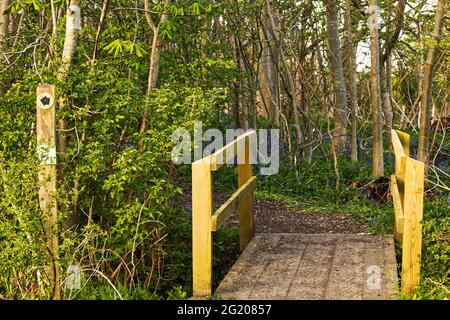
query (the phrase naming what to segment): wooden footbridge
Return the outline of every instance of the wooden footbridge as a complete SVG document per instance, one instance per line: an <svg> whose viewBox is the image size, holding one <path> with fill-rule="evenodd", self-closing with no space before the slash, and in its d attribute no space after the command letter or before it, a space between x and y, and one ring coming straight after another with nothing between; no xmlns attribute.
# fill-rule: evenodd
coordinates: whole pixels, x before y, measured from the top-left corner
<svg viewBox="0 0 450 320"><path fill-rule="evenodd" d="M394 239L402 244L401 294L410 294L419 281L422 234L421 225L423 206L424 180L424 164L409 158L409 136L402 132L392 130L392 142L395 154L395 174L391 178L391 193L393 198L395 227L394 235L377 236L365 235L319 234L253 234L253 192L256 186L256 179L253 175L250 160L250 142L256 138L256 131L250 131L212 155L195 162L192 166L193 244L193 297L201 298L213 295L217 298L246 300L250 299L337 300L350 299L354 300L395 299L399 297L397 266L395 255ZM212 235L237 208L239 212L240 244L242 254L213 294L212 289ZM212 172L219 170L225 159L235 155L240 151L245 154L245 161L238 165L238 191L213 214L212 210Z"/></svg>

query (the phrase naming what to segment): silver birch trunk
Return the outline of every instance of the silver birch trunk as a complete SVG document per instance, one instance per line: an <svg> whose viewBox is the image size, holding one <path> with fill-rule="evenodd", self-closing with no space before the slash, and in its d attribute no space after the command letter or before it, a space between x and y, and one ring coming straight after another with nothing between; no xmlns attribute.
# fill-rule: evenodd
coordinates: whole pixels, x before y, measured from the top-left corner
<svg viewBox="0 0 450 320"><path fill-rule="evenodd" d="M5 10L8 6L9 4L9 0L0 0L0 63L1 61L2 63L3 59L1 52L3 52L7 51L7 39L8 33L9 19L9 15L7 14L3 14Z"/></svg>
<svg viewBox="0 0 450 320"><path fill-rule="evenodd" d="M335 145L335 149L338 154L343 154L347 139L347 117L348 113L347 106L347 98L346 87L343 68L342 50L339 35L338 12L337 5L335 0L328 0L326 3L327 27L331 71L332 71L334 94L335 98L334 117L335 126L334 127L333 140Z"/></svg>

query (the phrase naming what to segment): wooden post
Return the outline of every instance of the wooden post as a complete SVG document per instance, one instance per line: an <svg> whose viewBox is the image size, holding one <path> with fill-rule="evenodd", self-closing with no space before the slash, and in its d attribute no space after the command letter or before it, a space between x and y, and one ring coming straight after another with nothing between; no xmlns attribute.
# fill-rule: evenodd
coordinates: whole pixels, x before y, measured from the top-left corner
<svg viewBox="0 0 450 320"><path fill-rule="evenodd" d="M395 175L391 175L390 188L393 200L394 214L394 237L397 242L402 242L403 240L404 220L403 207L397 182Z"/></svg>
<svg viewBox="0 0 450 320"><path fill-rule="evenodd" d="M404 186L405 174L406 160L410 153L410 136L403 132L396 130L392 130L391 133L392 144L394 149L395 159L395 175L397 179L397 184L399 192L401 203L403 207L404 204Z"/></svg>
<svg viewBox="0 0 450 320"><path fill-rule="evenodd" d="M242 252L254 236L253 211L253 191L247 198L240 203L238 207L239 215L240 241L240 248ZM242 187L249 179L253 177L252 166L250 156L250 143L249 138L245 138L245 164L238 164L238 188Z"/></svg>
<svg viewBox="0 0 450 320"><path fill-rule="evenodd" d="M404 152L407 158L410 154L410 135L401 131L397 131L398 136L401 143L403 147Z"/></svg>
<svg viewBox="0 0 450 320"><path fill-rule="evenodd" d="M55 141L56 135L55 124L56 120L55 111L55 88L53 85L45 84L37 87L37 123L36 127L37 137L37 150L40 163L39 170L39 201L40 209L45 213L47 218L44 222L48 245L48 250L51 256L52 265L49 269L50 281L52 288L52 297L55 301L60 299L59 273L57 264L58 260L57 212L56 193L56 145Z"/></svg>
<svg viewBox="0 0 450 320"><path fill-rule="evenodd" d="M422 244L422 226L421 222L423 218L424 179L424 172L425 166L422 162L407 158L406 160L404 206L404 226L403 243L402 266L402 294L405 295L411 294L420 281L420 267Z"/></svg>
<svg viewBox="0 0 450 320"><path fill-rule="evenodd" d="M401 179L398 183L400 197L402 205L403 207L405 198L404 195L405 195L404 184L406 165L406 158L410 156L410 135L401 131L397 131L397 134L402 145L405 157L400 160L402 169L401 178Z"/></svg>
<svg viewBox="0 0 450 320"><path fill-rule="evenodd" d="M211 228L212 206L212 177L210 167L210 157L192 163L192 233L193 285L193 297L204 297L212 294L212 233Z"/></svg>

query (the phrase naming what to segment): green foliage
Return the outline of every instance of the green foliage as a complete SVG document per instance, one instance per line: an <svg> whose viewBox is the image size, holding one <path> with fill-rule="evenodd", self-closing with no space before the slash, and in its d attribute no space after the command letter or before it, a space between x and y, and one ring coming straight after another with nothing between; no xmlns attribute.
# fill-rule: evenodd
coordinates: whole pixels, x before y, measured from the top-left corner
<svg viewBox="0 0 450 320"><path fill-rule="evenodd" d="M13 13L15 13L21 10L28 9L26 8L31 8L35 10L36 11L40 10L46 7L47 6L44 2L43 0L17 0L19 1L14 1L8 6L4 12L4 14Z"/></svg>
<svg viewBox="0 0 450 320"><path fill-rule="evenodd" d="M425 202L423 225L423 249L421 271L421 284L419 289L412 297L416 299L446 299L450 298L449 268L450 264L450 216L449 218L450 205L442 202L446 201L443 199L440 201L429 201Z"/></svg>
<svg viewBox="0 0 450 320"><path fill-rule="evenodd" d="M112 42L102 49L108 52L108 54L114 54L114 58L124 53L132 54L136 53L137 57L142 57L147 54L146 44L141 42L140 43L136 43L131 41L125 41L118 39Z"/></svg>
<svg viewBox="0 0 450 320"><path fill-rule="evenodd" d="M28 161L10 161L7 166L1 161L2 157L0 152L0 192L2 196L0 203L0 299L19 299L48 298L47 291L48 287L43 283L46 278L45 266L50 264L50 258L46 253L46 237L43 228L44 215L40 212L37 202L37 177L35 172L36 162L32 158Z"/></svg>
<svg viewBox="0 0 450 320"><path fill-rule="evenodd" d="M65 35L65 0L54 0L54 6L63 13L53 31L50 2L41 0L15 0L4 13L13 13L17 34L8 38L7 66L3 67L3 51L0 60L0 223L0 299L46 299L50 297L47 269L52 263L46 248L47 239L43 227L46 218L39 207L35 131L35 90L40 83L56 84L58 98L65 102L57 110L57 119L66 121L67 131L57 133L68 137L66 154L58 154L59 260L55 263L61 272L64 299L185 299L191 295L191 216L181 188L190 182L190 166L173 167L169 157L174 144L169 137L174 130L183 127L192 132L195 120L201 120L205 126L226 129L236 125L233 116L225 115L223 109L233 110L240 95L244 106L253 108L259 88L257 64L261 61L260 17L266 1L169 1L151 1L148 14L159 29L161 55L157 85L148 97L149 56L153 35L141 10L132 10L136 2L128 0L111 1L101 34L97 34L101 8L93 2L82 4L82 26L70 72L63 78L59 74ZM362 197L362 187L371 181L371 154L362 150L359 163L353 164L342 156L339 161L341 187L337 190L329 139L326 135L316 148L311 162L297 161L295 166L282 149L282 163L279 175L259 178L258 195L285 202L303 210L348 213L369 224L373 233L392 233L392 207ZM288 62L304 59L304 70L311 83L317 79L326 80L330 71L308 73L325 46L320 42L326 38L325 15L313 13L324 8L318 1L294 6L292 1L278 1L274 7L280 15L279 32ZM429 195L424 220L423 283L414 298L421 299L448 297L448 204L448 192L434 187ZM408 67L418 65L430 41L422 44L410 30L404 29L404 42L393 51L402 58L396 61L393 82L395 100L408 114L419 93L418 71ZM238 228L226 225L214 235L214 281L215 287L238 254ZM324 132L326 113L320 107L331 92L314 95L308 83L302 83L302 95L311 110L311 125ZM435 71L433 98L436 105L443 106L448 80L447 61L444 56ZM214 175L215 190L234 191L237 183L236 167L230 165ZM366 116L369 97L366 93L368 74L360 72L358 84L360 119ZM82 287L78 290L65 290L68 268L73 264L82 269ZM424 20L422 33L430 32L434 19L428 14L416 17L409 13L414 21ZM359 133L361 145L370 150L370 129L363 125ZM241 70L236 61L236 44L242 46L245 70ZM437 154L435 165L445 173L448 169L448 160ZM286 127L295 132L291 111L286 112ZM69 216L78 219L78 225L69 229L64 227ZM445 175L430 176L430 181L449 183ZM444 34L440 47L444 51L449 47L449 37ZM386 152L387 173L392 172L392 157ZM443 148L448 145L448 137L436 135ZM292 141L294 151L303 148L304 141ZM289 97L280 89L282 110ZM268 120L257 118L259 127L269 127ZM388 5L380 11L385 18L390 16ZM360 23L360 33L362 38L367 32L365 24ZM380 36L386 40L390 34L384 27ZM140 126L145 113L147 128L141 131ZM168 14L168 21L161 23L162 13ZM354 16L363 14L359 8Z"/></svg>
<svg viewBox="0 0 450 320"><path fill-rule="evenodd" d="M162 39L169 40L173 40L173 35L177 30L176 24L173 22L169 20L166 21L160 25L160 35Z"/></svg>
<svg viewBox="0 0 450 320"><path fill-rule="evenodd" d="M67 276L66 271L70 265L78 265L83 272L82 288L71 292L62 290L65 299L145 299L185 299L191 291L190 275L191 251L189 245L191 236L190 219L186 212L176 209L180 190L173 174L170 153L174 145L170 138L172 132L181 127L193 131L194 121L201 120L207 126L220 124L218 107L232 100L229 89L237 75L235 64L230 55L223 56L213 45L208 45L209 54L204 56L201 49L187 39L205 39L204 25L220 9L205 2L174 2L168 9L160 3L151 7L153 22L158 23L158 12L170 12L170 20L160 25L160 35L165 42L180 42L179 46L162 53L158 85L147 98L148 56L150 50L148 25L134 23L135 13L108 17L102 33L95 62L90 59L97 28L87 23L81 30L73 65L66 79L56 78L60 62L45 50L37 49L35 55L25 54L14 67L14 72L1 72L0 117L0 224L0 298L50 298L50 289L46 285L45 266L51 265L46 250L47 239L42 230L43 214L39 208L35 148L35 89L42 82L56 84L58 97L65 97L66 108L57 108L57 118L65 120L68 127L66 156L58 156L58 173L61 178L57 192L59 220L60 258L57 262L64 285ZM24 10L42 10L40 14L49 15L48 6L41 1L13 1L8 12ZM33 38L42 31L39 22L32 13L25 22L24 39ZM59 19L54 55L60 56L64 41L64 19ZM225 247L220 245L237 239L234 233L218 241L217 255L224 256ZM69 216L77 217L79 226L68 230L63 228ZM138 131L143 113L148 113L146 132ZM26 52L28 43L20 37L16 49ZM39 41L54 43L49 32ZM188 64L180 63L186 53L192 56ZM135 6L124 1L121 5L130 7Z"/></svg>

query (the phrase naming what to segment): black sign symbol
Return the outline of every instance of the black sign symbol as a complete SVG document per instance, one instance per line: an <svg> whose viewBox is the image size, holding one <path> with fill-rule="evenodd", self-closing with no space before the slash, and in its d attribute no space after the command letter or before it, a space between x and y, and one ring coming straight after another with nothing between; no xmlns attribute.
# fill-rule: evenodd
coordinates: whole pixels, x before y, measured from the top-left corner
<svg viewBox="0 0 450 320"><path fill-rule="evenodd" d="M44 96L40 101L44 107L46 107L50 105L51 99L50 97Z"/></svg>

